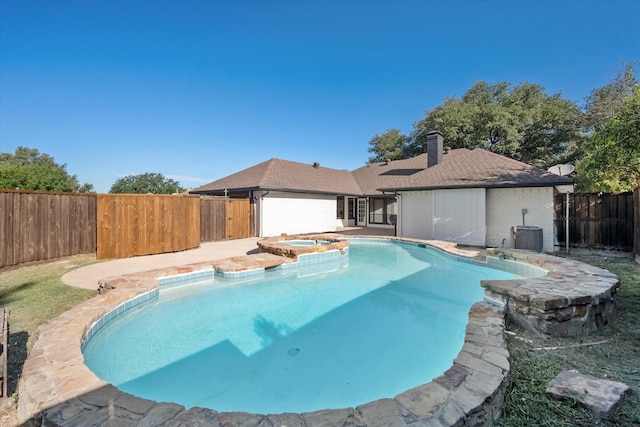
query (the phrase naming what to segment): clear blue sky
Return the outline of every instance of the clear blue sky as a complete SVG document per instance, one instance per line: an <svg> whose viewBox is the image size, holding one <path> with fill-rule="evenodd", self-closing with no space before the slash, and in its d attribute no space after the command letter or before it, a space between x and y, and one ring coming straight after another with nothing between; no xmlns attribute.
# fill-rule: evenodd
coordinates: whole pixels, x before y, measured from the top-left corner
<svg viewBox="0 0 640 427"><path fill-rule="evenodd" d="M449 96L461 96L476 80L541 83L549 94L559 93L581 105L591 90L610 82L625 63L640 60L640 1L481 1L324 1L90 0L0 0L0 151L13 153L18 145L35 148L54 157L82 182L92 183L98 192L106 192L120 176L154 171L178 180L184 188L198 186L271 158L278 158L351 170L367 162L370 137L395 127L409 134L414 123Z"/></svg>

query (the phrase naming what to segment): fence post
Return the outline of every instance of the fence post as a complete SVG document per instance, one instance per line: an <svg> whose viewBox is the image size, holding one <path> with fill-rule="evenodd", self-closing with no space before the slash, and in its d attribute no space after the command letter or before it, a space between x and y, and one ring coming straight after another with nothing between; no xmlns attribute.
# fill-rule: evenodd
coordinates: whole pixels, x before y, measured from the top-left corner
<svg viewBox="0 0 640 427"><path fill-rule="evenodd" d="M634 248L635 260L640 263L640 185L633 192L634 218Z"/></svg>
<svg viewBox="0 0 640 427"><path fill-rule="evenodd" d="M566 253L569 254L570 252L570 244L569 223L569 210L570 194L567 190L566 197L566 211L565 215L566 227L565 231L566 233Z"/></svg>
<svg viewBox="0 0 640 427"><path fill-rule="evenodd" d="M0 398L8 398L8 352L10 347L9 343L10 329L9 321L10 311L9 307L4 308L0 308L0 328L2 332L2 336L0 338L0 373L1 377L0 394Z"/></svg>

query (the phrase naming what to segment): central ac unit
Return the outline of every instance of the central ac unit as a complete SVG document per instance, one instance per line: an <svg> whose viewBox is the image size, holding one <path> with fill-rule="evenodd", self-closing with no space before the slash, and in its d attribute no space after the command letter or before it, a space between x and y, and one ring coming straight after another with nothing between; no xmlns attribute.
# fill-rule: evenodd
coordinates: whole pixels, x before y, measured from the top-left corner
<svg viewBox="0 0 640 427"><path fill-rule="evenodd" d="M533 226L521 226L520 225L511 227L511 247L515 249L531 250L541 252L543 247L543 231L541 227Z"/></svg>

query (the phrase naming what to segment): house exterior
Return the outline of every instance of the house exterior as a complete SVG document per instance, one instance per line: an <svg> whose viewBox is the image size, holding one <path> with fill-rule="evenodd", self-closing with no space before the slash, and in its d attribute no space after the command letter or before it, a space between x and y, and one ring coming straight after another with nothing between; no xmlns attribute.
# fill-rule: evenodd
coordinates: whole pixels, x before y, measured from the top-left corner
<svg viewBox="0 0 640 427"><path fill-rule="evenodd" d="M257 236L264 237L280 235L336 231L339 227L358 226L392 228L401 237L444 240L475 246L512 247L512 226L536 226L542 229L544 251L552 252L554 248L554 222L553 197L558 188L572 185L573 181L515 160L480 149L444 149L442 134L435 132L427 136L427 152L413 158L368 164L351 172L323 167L316 163L307 164L278 159L271 159L193 190L190 193L219 197L250 198L253 208Z"/></svg>
<svg viewBox="0 0 640 427"><path fill-rule="evenodd" d="M255 220L255 234L260 237L276 236L284 233L289 234L335 231L343 222L339 219L338 200L352 200L361 195L361 191L351 172L323 167L317 163L307 164L278 159L271 159L264 162L190 191L190 193L219 197L250 198Z"/></svg>
<svg viewBox="0 0 640 427"><path fill-rule="evenodd" d="M542 251L554 251L554 193L560 189L564 191L573 184L572 180L506 157L480 149L469 149L444 150L442 135L430 132L427 139L427 167L412 174L408 174L404 180L381 190L397 192L399 214L397 234L402 237L444 240L466 245L494 247L512 247L512 226L535 226L542 229Z"/></svg>
<svg viewBox="0 0 640 427"><path fill-rule="evenodd" d="M399 160L386 160L382 162L368 164L351 172L363 193L357 200L357 222L343 225L347 226L353 225L386 228L395 228L397 220L398 208L394 187L402 183L406 177L424 169L427 164L427 153L409 159ZM389 188L386 192L380 189L384 187Z"/></svg>

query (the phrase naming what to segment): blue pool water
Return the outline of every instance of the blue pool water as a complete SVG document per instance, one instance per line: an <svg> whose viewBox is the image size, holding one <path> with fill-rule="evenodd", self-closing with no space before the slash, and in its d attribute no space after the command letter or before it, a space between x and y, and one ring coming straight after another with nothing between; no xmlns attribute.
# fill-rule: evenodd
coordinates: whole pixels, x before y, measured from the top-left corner
<svg viewBox="0 0 640 427"><path fill-rule="evenodd" d="M511 279L513 274L456 260L432 249L405 243L367 245L351 243L349 254L339 261L313 267L269 272L261 280L237 281L217 278L187 283L161 290L157 299L129 311L108 323L90 339L84 349L85 362L94 373L124 391L147 399L176 402L187 407L201 406L223 411L242 411L262 413L305 412L328 408L344 408L395 395L411 388L430 381L448 369L462 346L470 306L483 298L481 279Z"/></svg>

